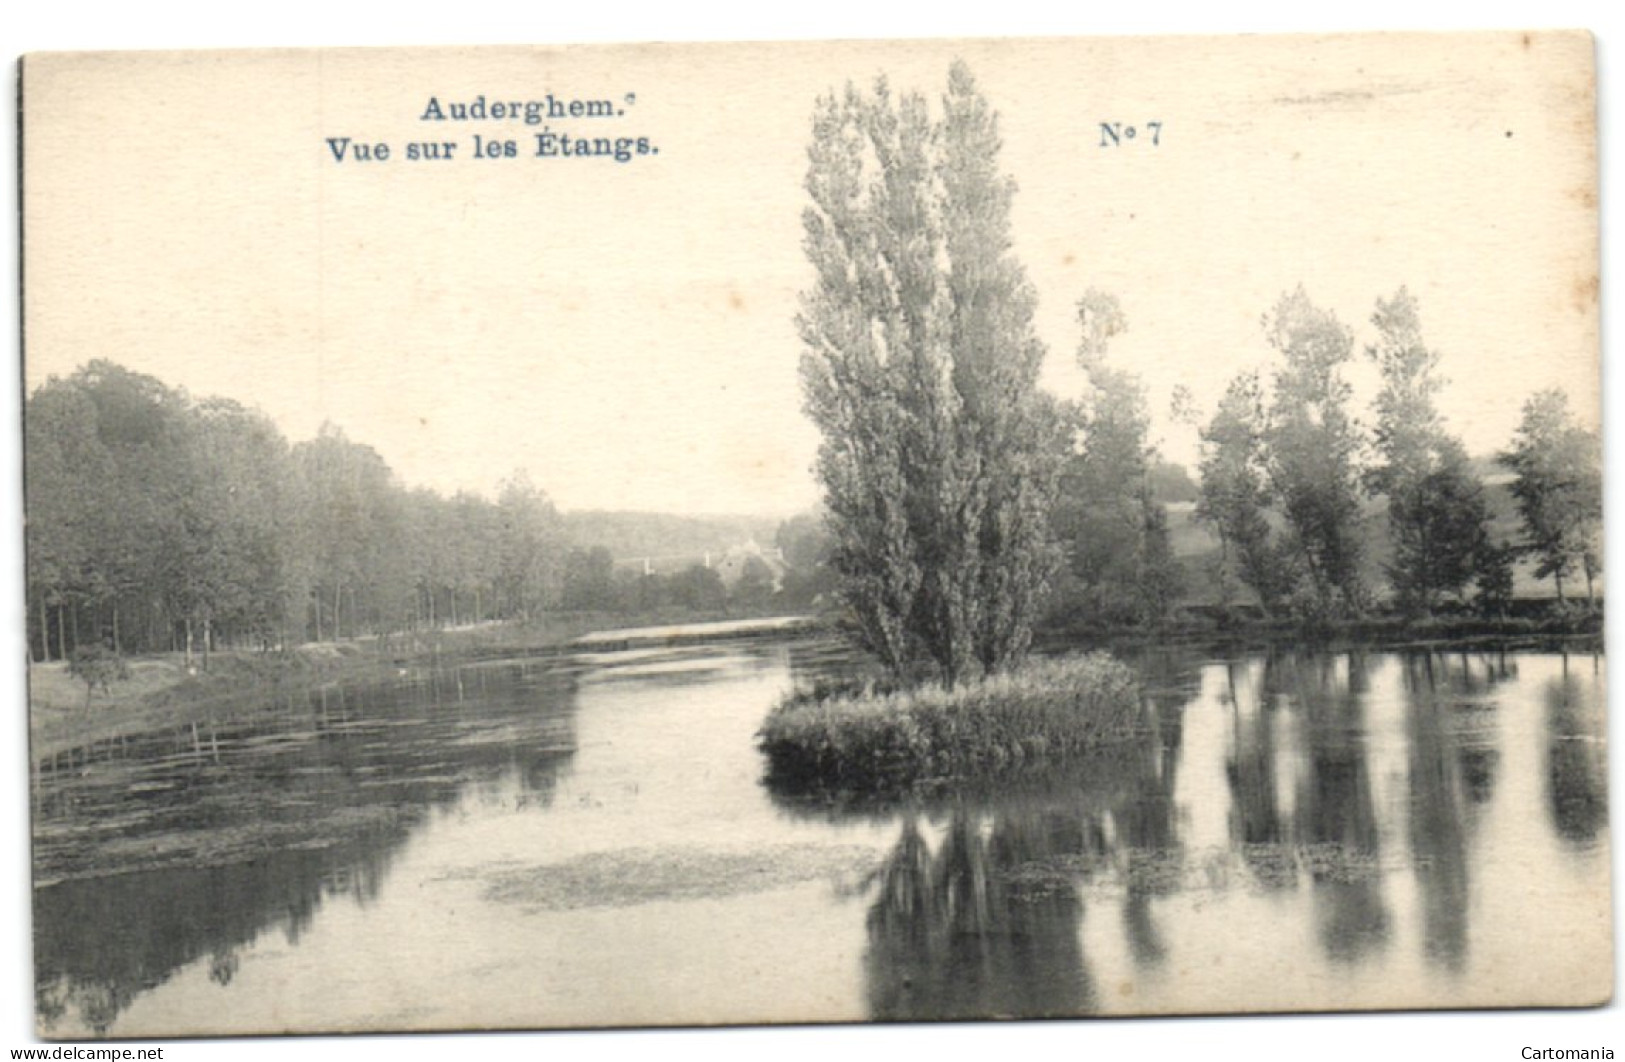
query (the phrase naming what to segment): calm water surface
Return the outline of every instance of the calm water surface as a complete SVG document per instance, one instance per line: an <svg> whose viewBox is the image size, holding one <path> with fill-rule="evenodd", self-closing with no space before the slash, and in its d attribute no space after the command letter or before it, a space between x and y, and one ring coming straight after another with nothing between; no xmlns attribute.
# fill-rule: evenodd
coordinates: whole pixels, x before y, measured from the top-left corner
<svg viewBox="0 0 1625 1062"><path fill-rule="evenodd" d="M34 781L36 993L42 1033L57 1036L816 1020L1525 1004L1605 997L1611 974L1603 662L1601 656L1524 653L1288 653L1221 660L1169 653L1140 658L1154 737L1061 779L904 806L816 805L767 789L752 736L772 702L792 685L846 665L829 645L805 642L493 661L407 675L391 685L328 689L254 712L110 743L38 764Z"/></svg>

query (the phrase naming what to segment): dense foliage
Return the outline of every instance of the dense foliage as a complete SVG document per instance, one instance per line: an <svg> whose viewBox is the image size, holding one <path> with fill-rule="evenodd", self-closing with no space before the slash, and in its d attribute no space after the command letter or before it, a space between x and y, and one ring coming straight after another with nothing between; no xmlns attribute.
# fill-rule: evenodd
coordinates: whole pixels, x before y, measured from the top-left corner
<svg viewBox="0 0 1625 1062"><path fill-rule="evenodd" d="M1155 625L1167 617L1179 594L1182 575L1171 549L1165 506L1154 490L1153 472L1161 467L1149 438L1151 424L1145 388L1139 377L1107 360L1110 339L1127 329L1127 320L1115 296L1091 288L1078 303L1078 318L1083 334L1076 360L1089 379L1087 392L1075 408L1077 440L1065 466L1053 523L1068 560L1053 609L1063 621L1116 625ZM1190 486L1164 470L1160 480L1177 492Z"/></svg>
<svg viewBox="0 0 1625 1062"><path fill-rule="evenodd" d="M799 529L800 566L779 573L748 561L730 586L708 562L756 528L723 521L637 514L584 514L588 533L607 528L626 549L693 548L689 553L659 555L647 570L635 555L623 564L602 545L573 546L580 533L522 473L504 482L494 500L465 492L450 496L402 486L379 453L328 425L315 438L292 446L264 415L226 399L199 399L106 361L94 361L66 379L51 379L26 404L27 584L30 650L35 659L67 659L78 650L119 652L194 651L204 656L220 645L261 648L504 620L524 621L554 610L652 615L807 606L821 591L815 529Z"/></svg>
<svg viewBox="0 0 1625 1062"><path fill-rule="evenodd" d="M854 88L820 99L813 122L804 244L816 276L799 319L807 411L824 436L817 466L834 543L830 559L843 597L868 647L894 675L912 674L926 661L947 684L1021 659L1055 561L1049 522L1066 437L1058 407L1036 384L1043 350L1033 331L1034 294L1010 248L1009 211L1015 185L996 168L1000 143L996 119L962 62L953 66L938 118L917 93L895 98L882 79L868 95Z"/></svg>

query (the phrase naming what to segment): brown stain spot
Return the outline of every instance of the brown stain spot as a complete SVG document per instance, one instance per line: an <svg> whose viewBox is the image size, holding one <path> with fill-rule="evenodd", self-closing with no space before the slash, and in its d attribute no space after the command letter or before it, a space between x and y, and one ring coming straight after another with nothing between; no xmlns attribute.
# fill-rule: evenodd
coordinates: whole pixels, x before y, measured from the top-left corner
<svg viewBox="0 0 1625 1062"><path fill-rule="evenodd" d="M1118 994L1124 998L1133 996L1135 991L1134 984L1130 981L1123 981L1118 988Z"/></svg>
<svg viewBox="0 0 1625 1062"><path fill-rule="evenodd" d="M729 305L734 311L745 311L745 303L741 296L736 292L730 292L728 298Z"/></svg>
<svg viewBox="0 0 1625 1062"><path fill-rule="evenodd" d="M1575 311L1582 314L1588 313L1597 304L1600 294L1600 282L1597 274L1593 273L1586 277L1577 277L1573 280L1570 293Z"/></svg>
<svg viewBox="0 0 1625 1062"><path fill-rule="evenodd" d="M422 427L428 427L428 421L426 417L420 417L418 418Z"/></svg>
<svg viewBox="0 0 1625 1062"><path fill-rule="evenodd" d="M1566 195L1587 210L1595 210L1598 204L1597 192L1594 186L1578 186L1569 190Z"/></svg>
<svg viewBox="0 0 1625 1062"><path fill-rule="evenodd" d="M1530 33L1524 32L1521 37L1521 42L1522 46L1526 51L1531 49L1532 45L1532 39Z"/></svg>
<svg viewBox="0 0 1625 1062"><path fill-rule="evenodd" d="M573 300L568 300L563 303L563 310L566 312L577 312L580 308L579 303Z"/></svg>
<svg viewBox="0 0 1625 1062"><path fill-rule="evenodd" d="M784 476L795 469L797 463L790 449L763 440L747 449L732 448L724 455L728 471L744 482L759 484L765 489L771 489L781 482Z"/></svg>
<svg viewBox="0 0 1625 1062"><path fill-rule="evenodd" d="M1070 266L1076 263L1076 256L1070 253L1063 256L1062 263L1065 266Z"/></svg>

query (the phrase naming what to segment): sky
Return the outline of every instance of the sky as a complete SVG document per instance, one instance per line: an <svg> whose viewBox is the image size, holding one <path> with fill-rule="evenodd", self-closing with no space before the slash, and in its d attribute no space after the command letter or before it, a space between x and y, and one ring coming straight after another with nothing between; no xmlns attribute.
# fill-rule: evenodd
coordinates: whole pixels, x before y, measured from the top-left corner
<svg viewBox="0 0 1625 1062"><path fill-rule="evenodd" d="M1510 33L1475 37L1192 38L519 49L40 57L25 82L26 386L103 356L201 396L224 395L261 408L296 442L330 422L379 451L408 485L488 493L521 470L563 507L786 514L814 505L816 433L801 411L795 312L810 275L800 244L810 112L819 93L884 73L896 88L940 98L951 59L965 57L1002 122L1002 167L1020 186L1011 212L1015 248L1039 294L1037 328L1048 349L1044 385L1066 398L1081 394L1075 302L1091 286L1118 295L1130 323L1110 357L1142 374L1165 455L1193 463L1196 431L1166 416L1173 387L1183 385L1206 414L1236 371L1272 364L1259 319L1297 284L1353 328L1363 350L1375 300L1408 284L1450 384L1440 405L1475 454L1505 446L1530 392L1560 385L1591 424L1598 418L1594 148L1588 38ZM547 99L609 99L620 116L525 123L424 121L429 103ZM537 132L648 137L659 153L629 160L535 158ZM389 161L336 160L329 138L391 145ZM459 142L451 161L406 161L409 142ZM515 142L517 158L473 158L473 136ZM1134 124L1140 136L1103 148L1101 122ZM1351 370L1363 401L1373 387L1364 361Z"/></svg>

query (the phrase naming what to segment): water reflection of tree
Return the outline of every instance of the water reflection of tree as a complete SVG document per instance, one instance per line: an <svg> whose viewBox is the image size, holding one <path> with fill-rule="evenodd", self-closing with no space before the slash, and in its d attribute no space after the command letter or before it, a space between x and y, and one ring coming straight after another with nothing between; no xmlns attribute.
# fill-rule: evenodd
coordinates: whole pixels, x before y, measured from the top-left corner
<svg viewBox="0 0 1625 1062"><path fill-rule="evenodd" d="M1418 882L1425 955L1435 964L1455 972L1465 968L1468 946L1469 888L1465 788L1459 776L1461 761L1457 747L1463 731L1453 722L1454 697L1464 694L1476 696L1488 690L1478 682L1470 665L1454 669L1448 659L1425 653L1408 655L1404 661L1409 792L1409 833L1414 873Z"/></svg>
<svg viewBox="0 0 1625 1062"><path fill-rule="evenodd" d="M1227 661L1225 698L1231 707L1233 739L1226 763L1226 777L1231 796L1229 834L1259 883L1270 889L1294 885L1297 871L1289 847L1289 825L1280 807L1276 781L1280 765L1276 739L1277 714L1272 679L1280 664L1268 659L1264 664L1265 683L1262 691L1253 690L1243 662Z"/></svg>
<svg viewBox="0 0 1625 1062"><path fill-rule="evenodd" d="M899 839L878 874L878 892L869 912L865 969L872 1016L880 1020L1061 1016L1088 1013L1098 1008L1095 984L1082 951L1083 883L1099 875L1115 874L1122 883L1124 931L1135 965L1150 968L1163 962L1168 951L1153 918L1155 899L1181 888L1183 859L1173 797L1183 734L1183 713L1198 685L1200 660L1186 652L1150 652L1136 660L1144 681L1147 731L1143 739L1113 748L1097 762L1022 787L976 787L902 815ZM831 817L864 816L864 803L835 801L827 806ZM928 842L921 814L947 823L937 845ZM809 814L791 793L774 792L784 806ZM879 818L886 811L877 805L866 813Z"/></svg>
<svg viewBox="0 0 1625 1062"><path fill-rule="evenodd" d="M221 727L213 741L158 733L125 743L99 771L46 779L35 807L39 822L97 824L96 816L132 808L128 785L162 765L166 801L116 837L137 852L142 838L228 845L211 856L185 848L166 867L122 868L90 843L46 861L55 874L99 866L106 874L70 878L34 891L36 1010L43 1029L53 1029L76 1011L78 1024L104 1036L131 1002L193 962L205 959L210 980L224 988L236 978L242 949L268 931L280 930L290 944L298 944L326 901L343 896L363 905L375 900L401 847L432 809L459 801L467 783L507 775L518 780L523 802L549 803L558 773L569 763L568 734L544 727L530 738L517 737L511 722L537 715L533 685L520 673L474 668L463 689L488 688L485 703L452 707L458 680L449 674L375 689L317 691L310 699ZM573 685L554 683L548 701L562 712L571 704ZM300 816L311 820L304 832L288 829Z"/></svg>
<svg viewBox="0 0 1625 1062"><path fill-rule="evenodd" d="M1545 689L1546 771L1548 805L1559 836L1575 847L1590 847L1607 821L1606 756L1602 724L1600 680L1583 681L1581 666L1564 654L1561 675L1549 681Z"/></svg>
<svg viewBox="0 0 1625 1062"><path fill-rule="evenodd" d="M1049 814L1031 822L997 818L985 835L975 814L956 808L936 852L931 851L914 815L905 819L899 841L881 871L879 893L869 913L866 970L871 1015L879 1021L987 1017L1034 1017L1075 1015L1095 1009L1095 991L1083 959L1080 932L1083 903L1074 885L1052 873L1023 878L1017 872L1023 866L1075 848L1082 823Z"/></svg>
<svg viewBox="0 0 1625 1062"><path fill-rule="evenodd" d="M267 929L279 927L294 944L310 925L325 898L334 894L334 871L343 868L346 883L363 883L375 890L403 837L379 833L329 851L295 850L269 854L251 864L130 874L111 881L97 879L70 881L37 892L34 905L37 1008L47 1029L73 1008L92 1033L105 1036L115 1019L138 995L166 981L176 970L207 955L211 980L228 985L237 971L239 950Z"/></svg>
<svg viewBox="0 0 1625 1062"><path fill-rule="evenodd" d="M1161 964L1167 950L1153 919L1153 899L1181 888L1182 859L1173 801L1174 773L1167 743L1179 741L1177 720L1164 719L1161 738L1123 746L1089 772L1089 781L1007 800L962 801L945 810L946 830L933 851L917 814L905 814L897 844L879 872L879 890L869 913L866 970L872 1015L883 1020L1077 1015L1097 1008L1096 988L1081 949L1084 903L1078 887L1098 874L1117 873L1122 880L1124 930L1137 967Z"/></svg>
<svg viewBox="0 0 1625 1062"><path fill-rule="evenodd" d="M1347 653L1347 672L1340 672L1336 655L1291 658L1283 668L1276 669L1277 681L1290 690L1302 714L1306 765L1297 788L1295 826L1298 844L1305 847L1312 882L1315 916L1322 946L1333 961L1354 962L1385 946L1390 932L1389 916L1382 897L1379 832L1367 757L1363 694L1370 688L1365 654Z"/></svg>
<svg viewBox="0 0 1625 1062"><path fill-rule="evenodd" d="M1162 728L1163 740L1140 755L1140 761L1130 772L1126 796L1111 812L1122 856L1126 892L1123 912L1126 935L1137 966L1154 968L1165 960L1167 949L1152 917L1154 898L1178 891L1183 886L1183 850L1177 832L1177 812L1174 800L1178 747L1183 730Z"/></svg>

